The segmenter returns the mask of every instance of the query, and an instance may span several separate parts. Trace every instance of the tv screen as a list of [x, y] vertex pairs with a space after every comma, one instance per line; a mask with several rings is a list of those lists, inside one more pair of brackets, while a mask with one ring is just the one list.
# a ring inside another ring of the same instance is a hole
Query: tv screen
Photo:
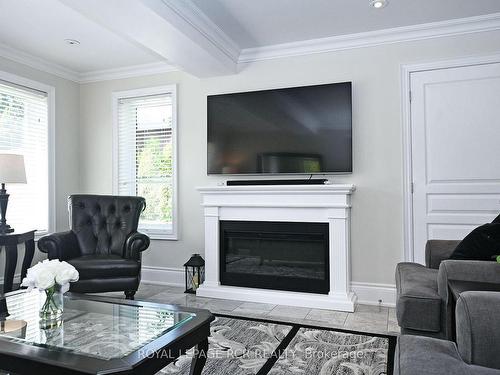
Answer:
[[207, 102], [208, 122], [208, 174], [311, 174], [344, 173], [352, 172], [352, 111], [351, 82], [341, 83], [208, 96]]

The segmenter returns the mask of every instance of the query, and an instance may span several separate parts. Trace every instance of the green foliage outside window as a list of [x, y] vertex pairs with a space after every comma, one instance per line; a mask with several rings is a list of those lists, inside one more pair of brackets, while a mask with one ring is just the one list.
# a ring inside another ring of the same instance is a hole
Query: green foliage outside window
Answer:
[[172, 209], [172, 185], [171, 181], [172, 177], [172, 146], [171, 142], [166, 142], [158, 136], [152, 136], [150, 137], [145, 137], [143, 145], [137, 149], [136, 153], [137, 166], [136, 170], [137, 176], [137, 195], [144, 197], [147, 203], [146, 209], [142, 216], [144, 221], [158, 223], [171, 223], [173, 214]]

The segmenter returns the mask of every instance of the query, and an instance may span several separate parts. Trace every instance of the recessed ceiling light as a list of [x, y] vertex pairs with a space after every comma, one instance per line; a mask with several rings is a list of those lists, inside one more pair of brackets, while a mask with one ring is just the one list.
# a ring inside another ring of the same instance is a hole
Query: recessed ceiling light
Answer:
[[63, 40], [67, 43], [65, 44], [72, 45], [79, 45], [80, 43], [81, 42], [75, 39], [65, 39]]
[[385, 7], [386, 5], [387, 7], [388, 1], [386, 0], [371, 0], [370, 3], [371, 6], [376, 9], [380, 9]]

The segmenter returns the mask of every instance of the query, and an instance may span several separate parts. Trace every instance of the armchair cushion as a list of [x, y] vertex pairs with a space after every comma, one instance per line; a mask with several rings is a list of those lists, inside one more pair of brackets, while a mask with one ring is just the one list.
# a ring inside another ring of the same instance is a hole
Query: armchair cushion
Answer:
[[418, 330], [430, 332], [440, 332], [441, 299], [438, 293], [437, 284], [438, 271], [415, 263], [398, 263], [396, 271], [397, 305], [396, 309], [397, 313], [398, 324], [404, 329]]
[[140, 271], [140, 261], [124, 259], [121, 257], [114, 255], [84, 255], [67, 261], [77, 269], [80, 275], [80, 280], [99, 279], [122, 277], [136, 277]]

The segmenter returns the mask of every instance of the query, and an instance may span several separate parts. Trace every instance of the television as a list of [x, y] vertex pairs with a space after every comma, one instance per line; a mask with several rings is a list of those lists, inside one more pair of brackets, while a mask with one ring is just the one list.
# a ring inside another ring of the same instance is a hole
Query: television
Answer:
[[328, 84], [207, 96], [207, 166], [208, 174], [335, 174], [352, 172], [352, 107], [351, 82]]

